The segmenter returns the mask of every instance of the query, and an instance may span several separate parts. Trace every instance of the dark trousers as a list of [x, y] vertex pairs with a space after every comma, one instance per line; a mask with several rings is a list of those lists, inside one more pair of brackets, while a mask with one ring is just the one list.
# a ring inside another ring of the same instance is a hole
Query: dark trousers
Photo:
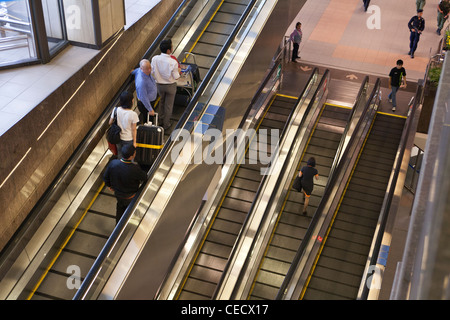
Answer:
[[299, 48], [299, 44], [297, 43], [293, 43], [292, 59], [292, 61], [295, 61], [298, 57], [299, 59], [298, 52]]
[[116, 208], [116, 224], [117, 224], [123, 215], [128, 206], [131, 202], [133, 198], [133, 197], [128, 199], [124, 199], [117, 197], [116, 196], [117, 201]]
[[370, 3], [370, 0], [363, 0], [364, 8], [365, 11], [367, 11], [367, 9]]
[[418, 44], [418, 43], [420, 39], [420, 33], [416, 32], [410, 32], [410, 53], [412, 54], [416, 51]]
[[[143, 124], [147, 123], [148, 117], [148, 112], [149, 112], [143, 103], [139, 100], [138, 99], [137, 106], [137, 107], [139, 111], [139, 121], [142, 125]], [[155, 101], [152, 101], [151, 104], [153, 107], [155, 104], [156, 99]]]
[[170, 119], [172, 115], [173, 107], [177, 90], [177, 83], [172, 83], [170, 84], [157, 84], [157, 90], [160, 97], [159, 116], [160, 121], [165, 129], [170, 126]]

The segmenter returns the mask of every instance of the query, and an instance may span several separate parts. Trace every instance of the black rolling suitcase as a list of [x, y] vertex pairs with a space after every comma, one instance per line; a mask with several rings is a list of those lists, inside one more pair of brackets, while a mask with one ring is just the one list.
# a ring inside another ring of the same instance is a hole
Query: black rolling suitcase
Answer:
[[136, 153], [135, 160], [138, 164], [147, 166], [151, 166], [157, 157], [164, 145], [164, 129], [158, 125], [158, 115], [156, 114], [154, 118], [154, 123], [149, 122], [150, 115], [148, 116], [147, 123], [143, 125], [139, 125], [137, 129], [136, 144]]

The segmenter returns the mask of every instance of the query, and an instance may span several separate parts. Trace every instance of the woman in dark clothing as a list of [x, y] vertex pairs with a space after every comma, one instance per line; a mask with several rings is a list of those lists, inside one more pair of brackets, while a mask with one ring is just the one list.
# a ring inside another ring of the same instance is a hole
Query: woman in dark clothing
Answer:
[[306, 209], [309, 203], [309, 199], [313, 190], [314, 186], [314, 183], [313, 178], [315, 177], [317, 181], [319, 177], [317, 168], [316, 170], [315, 167], [316, 163], [314, 157], [311, 157], [307, 162], [307, 166], [304, 166], [300, 171], [298, 176], [302, 178], [301, 183], [304, 194], [304, 201], [303, 214], [305, 215], [307, 214]]

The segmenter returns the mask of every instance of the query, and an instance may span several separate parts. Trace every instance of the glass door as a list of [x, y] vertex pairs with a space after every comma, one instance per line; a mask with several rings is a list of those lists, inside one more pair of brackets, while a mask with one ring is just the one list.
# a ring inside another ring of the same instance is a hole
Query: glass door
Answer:
[[65, 28], [63, 21], [62, 5], [60, 0], [42, 0], [42, 8], [44, 19], [48, 45], [50, 56], [53, 56], [58, 50], [63, 45], [67, 43], [67, 39], [66, 35]]

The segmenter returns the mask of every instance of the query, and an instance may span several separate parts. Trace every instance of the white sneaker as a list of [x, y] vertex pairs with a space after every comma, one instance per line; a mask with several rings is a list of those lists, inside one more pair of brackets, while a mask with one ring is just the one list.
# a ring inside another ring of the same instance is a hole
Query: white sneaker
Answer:
[[392, 99], [389, 98], [388, 100], [391, 104], [392, 103]]
[[396, 111], [396, 107], [393, 107], [392, 110], [393, 111], [395, 112]]

